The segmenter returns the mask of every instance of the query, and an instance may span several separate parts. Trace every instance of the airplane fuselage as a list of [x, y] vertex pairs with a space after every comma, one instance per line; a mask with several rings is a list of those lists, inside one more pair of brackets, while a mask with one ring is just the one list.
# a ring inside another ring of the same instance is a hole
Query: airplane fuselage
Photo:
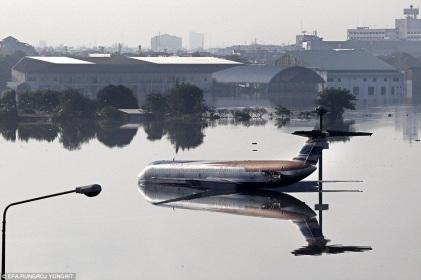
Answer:
[[192, 187], [208, 189], [210, 184], [217, 185], [217, 182], [227, 184], [231, 183], [237, 186], [257, 189], [262, 188], [271, 188], [289, 185], [297, 182], [305, 178], [315, 171], [316, 167], [310, 164], [300, 161], [291, 161], [160, 161], [152, 163], [145, 168], [139, 176], [139, 184], [152, 184], [156, 183], [163, 184], [195, 184]]

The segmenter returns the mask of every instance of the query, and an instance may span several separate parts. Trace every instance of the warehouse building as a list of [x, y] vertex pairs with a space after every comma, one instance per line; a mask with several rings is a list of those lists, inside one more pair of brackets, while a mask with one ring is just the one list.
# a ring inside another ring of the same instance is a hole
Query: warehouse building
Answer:
[[350, 50], [310, 50], [308, 51], [290, 51], [281, 57], [279, 64], [283, 66], [301, 66], [308, 67], [315, 70], [325, 81], [325, 86], [329, 88], [340, 88], [348, 90], [360, 100], [376, 100], [395, 101], [403, 99], [405, 94], [404, 85], [404, 74], [398, 71], [397, 69], [378, 58], [364, 51]]
[[8, 84], [19, 92], [26, 91], [44, 89], [62, 90], [70, 88], [76, 89], [87, 96], [94, 98], [99, 90], [110, 84], [128, 86], [137, 96], [140, 101], [148, 94], [155, 92], [165, 92], [179, 83], [187, 83], [195, 85], [208, 92], [212, 86], [212, 73], [238, 65], [241, 63], [212, 57], [129, 57], [118, 55], [112, 56], [104, 56], [77, 58], [69, 57], [23, 57], [12, 69], [12, 82]]

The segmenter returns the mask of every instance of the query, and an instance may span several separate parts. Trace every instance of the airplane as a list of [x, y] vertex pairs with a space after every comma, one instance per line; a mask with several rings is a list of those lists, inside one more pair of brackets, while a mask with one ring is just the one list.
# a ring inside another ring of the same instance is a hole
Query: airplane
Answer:
[[307, 137], [308, 139], [296, 157], [290, 160], [226, 161], [156, 161], [145, 167], [138, 177], [138, 185], [140, 189], [150, 186], [169, 187], [176, 186], [185, 187], [195, 190], [195, 192], [154, 202], [155, 205], [165, 204], [179, 201], [196, 199], [211, 196], [226, 195], [261, 190], [279, 189], [285, 192], [329, 192], [323, 189], [323, 183], [336, 182], [360, 182], [358, 181], [322, 181], [322, 164], [319, 162], [319, 181], [301, 181], [317, 170], [316, 165], [321, 158], [323, 150], [329, 148], [328, 139], [336, 137], [371, 136], [373, 133], [323, 130], [323, 116], [328, 112], [319, 106], [316, 110], [320, 118], [319, 130], [303, 131], [295, 131], [293, 135]]
[[[214, 196], [208, 196], [191, 200], [179, 200], [163, 204], [160, 206], [175, 208], [215, 212], [261, 218], [269, 218], [290, 221], [297, 225], [301, 233], [307, 242], [307, 246], [304, 246], [291, 252], [295, 256], [311, 255], [334, 254], [349, 252], [363, 252], [373, 249], [368, 246], [357, 246], [327, 245], [330, 240], [325, 238], [322, 231], [322, 225], [321, 212], [319, 212], [319, 221], [315, 212], [304, 202], [288, 194], [273, 190], [253, 190], [235, 194]], [[144, 184], [140, 186], [140, 190], [147, 201], [154, 204], [161, 201], [171, 200], [171, 198], [184, 197], [191, 194], [195, 191], [189, 187], [176, 185], [170, 185], [163, 187], [157, 184]]]

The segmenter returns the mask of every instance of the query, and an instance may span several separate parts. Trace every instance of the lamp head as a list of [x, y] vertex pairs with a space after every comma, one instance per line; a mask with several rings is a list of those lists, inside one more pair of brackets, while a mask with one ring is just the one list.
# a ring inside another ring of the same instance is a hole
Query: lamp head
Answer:
[[324, 108], [325, 107], [319, 106], [314, 110], [316, 111], [318, 115], [322, 116], [326, 114], [327, 113], [329, 112]]
[[97, 184], [92, 184], [94, 185], [90, 185], [78, 187], [75, 190], [75, 192], [78, 193], [83, 194], [89, 197], [94, 197], [98, 195], [102, 190], [102, 188], [101, 186]]

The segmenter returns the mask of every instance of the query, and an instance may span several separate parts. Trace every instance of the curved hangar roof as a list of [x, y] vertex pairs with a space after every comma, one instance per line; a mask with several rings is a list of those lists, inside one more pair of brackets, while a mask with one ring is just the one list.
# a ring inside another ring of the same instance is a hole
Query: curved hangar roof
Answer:
[[241, 83], [252, 83], [259, 84], [257, 83], [267, 84], [271, 82], [276, 78], [277, 81], [286, 82], [322, 83], [325, 81], [314, 71], [308, 68], [299, 66], [289, 67], [270, 66], [262, 65], [243, 65], [241, 66], [232, 67], [221, 71], [215, 72], [212, 76], [217, 83], [228, 83], [232, 84]]

